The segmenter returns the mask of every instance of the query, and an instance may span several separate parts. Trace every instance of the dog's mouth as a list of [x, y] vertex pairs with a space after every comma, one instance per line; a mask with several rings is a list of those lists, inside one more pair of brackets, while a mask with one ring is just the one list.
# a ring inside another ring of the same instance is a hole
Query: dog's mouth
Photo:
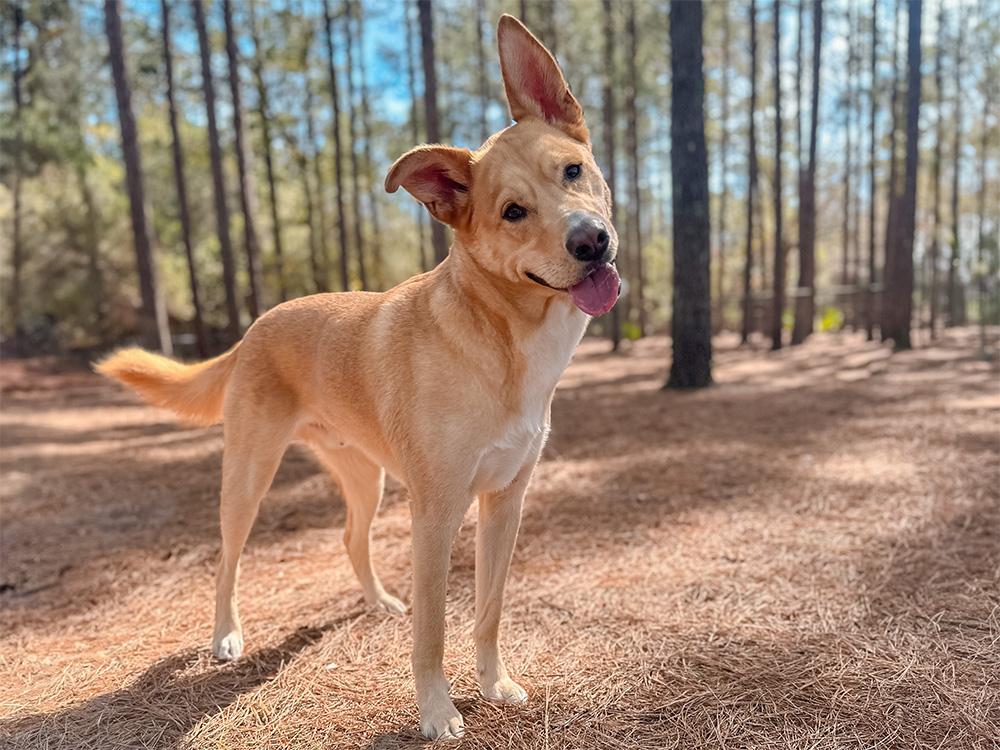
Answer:
[[568, 292], [579, 309], [591, 316], [600, 316], [611, 310], [618, 298], [621, 286], [620, 278], [613, 261], [609, 263], [598, 263], [590, 265], [581, 280], [567, 287], [556, 287], [532, 272], [526, 272], [525, 276], [535, 283], [553, 290]]
[[531, 272], [526, 272], [526, 276], [535, 283], [548, 288], [558, 291], [567, 291], [567, 289], [553, 286], [537, 275]]

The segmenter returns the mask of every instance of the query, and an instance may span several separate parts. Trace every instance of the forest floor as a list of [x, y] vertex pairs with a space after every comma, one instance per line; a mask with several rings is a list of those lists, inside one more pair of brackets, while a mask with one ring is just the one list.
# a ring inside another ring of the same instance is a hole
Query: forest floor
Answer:
[[[901, 354], [852, 334], [818, 335], [805, 346], [773, 353], [719, 339], [713, 389], [685, 393], [661, 391], [668, 353], [665, 339], [647, 339], [612, 357], [604, 341], [586, 340], [560, 386], [553, 408], [553, 434], [529, 492], [503, 614], [507, 665], [531, 696], [524, 707], [496, 707], [477, 697], [472, 646], [475, 517], [472, 511], [455, 545], [449, 597], [446, 666], [471, 748], [996, 748], [1000, 732], [1000, 369], [977, 356], [975, 331], [951, 331], [936, 344]], [[233, 664], [217, 665], [206, 650], [211, 628], [221, 442], [219, 428], [189, 429], [88, 373], [36, 361], [3, 363], [0, 476], [3, 507], [0, 636], [0, 746], [7, 748], [400, 748], [420, 745], [409, 667], [409, 620], [366, 612], [341, 543], [344, 509], [336, 489], [303, 448], [292, 447], [266, 500], [243, 561], [241, 598], [248, 654]], [[402, 488], [392, 481], [373, 532], [376, 563], [389, 590], [409, 600], [408, 508]]]

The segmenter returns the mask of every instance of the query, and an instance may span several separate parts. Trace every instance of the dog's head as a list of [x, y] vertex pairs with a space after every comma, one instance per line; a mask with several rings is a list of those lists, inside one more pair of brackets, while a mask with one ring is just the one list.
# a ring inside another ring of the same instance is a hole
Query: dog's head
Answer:
[[498, 25], [498, 46], [505, 91], [514, 125], [494, 135], [476, 151], [440, 145], [422, 145], [401, 156], [389, 170], [384, 187], [392, 193], [402, 186], [428, 209], [436, 219], [454, 228], [459, 247], [490, 273], [517, 285], [518, 294], [569, 294], [580, 309], [593, 316], [607, 313], [617, 299], [620, 279], [613, 265], [619, 241], [611, 220], [611, 194], [592, 153], [589, 133], [581, 109], [552, 55], [517, 19], [503, 14]]

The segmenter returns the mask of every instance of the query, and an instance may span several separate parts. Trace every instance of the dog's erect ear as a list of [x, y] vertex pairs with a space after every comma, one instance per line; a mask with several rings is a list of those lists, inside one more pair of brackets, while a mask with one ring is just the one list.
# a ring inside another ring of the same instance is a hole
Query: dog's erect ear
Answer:
[[499, 54], [503, 81], [512, 119], [518, 121], [525, 117], [533, 116], [542, 119], [563, 130], [572, 137], [584, 142], [589, 142], [589, 133], [584, 122], [582, 109], [572, 93], [554, 57], [522, 23], [512, 16], [505, 14], [500, 17], [497, 34]]
[[402, 187], [426, 207], [436, 219], [453, 227], [462, 223], [470, 208], [471, 166], [472, 153], [469, 149], [435, 145], [424, 145], [411, 150], [399, 158], [390, 168], [385, 181], [385, 189], [391, 193]]

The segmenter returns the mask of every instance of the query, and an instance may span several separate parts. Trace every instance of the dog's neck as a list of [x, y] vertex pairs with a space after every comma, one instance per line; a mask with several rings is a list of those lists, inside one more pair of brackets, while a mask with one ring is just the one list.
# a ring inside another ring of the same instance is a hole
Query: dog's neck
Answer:
[[525, 282], [516, 282], [500, 277], [483, 267], [468, 249], [456, 241], [445, 261], [441, 263], [440, 270], [446, 277], [450, 290], [461, 304], [468, 309], [480, 312], [494, 327], [500, 326], [512, 332], [518, 330], [529, 331], [543, 325], [552, 307], [572, 304], [564, 294], [532, 286]]

